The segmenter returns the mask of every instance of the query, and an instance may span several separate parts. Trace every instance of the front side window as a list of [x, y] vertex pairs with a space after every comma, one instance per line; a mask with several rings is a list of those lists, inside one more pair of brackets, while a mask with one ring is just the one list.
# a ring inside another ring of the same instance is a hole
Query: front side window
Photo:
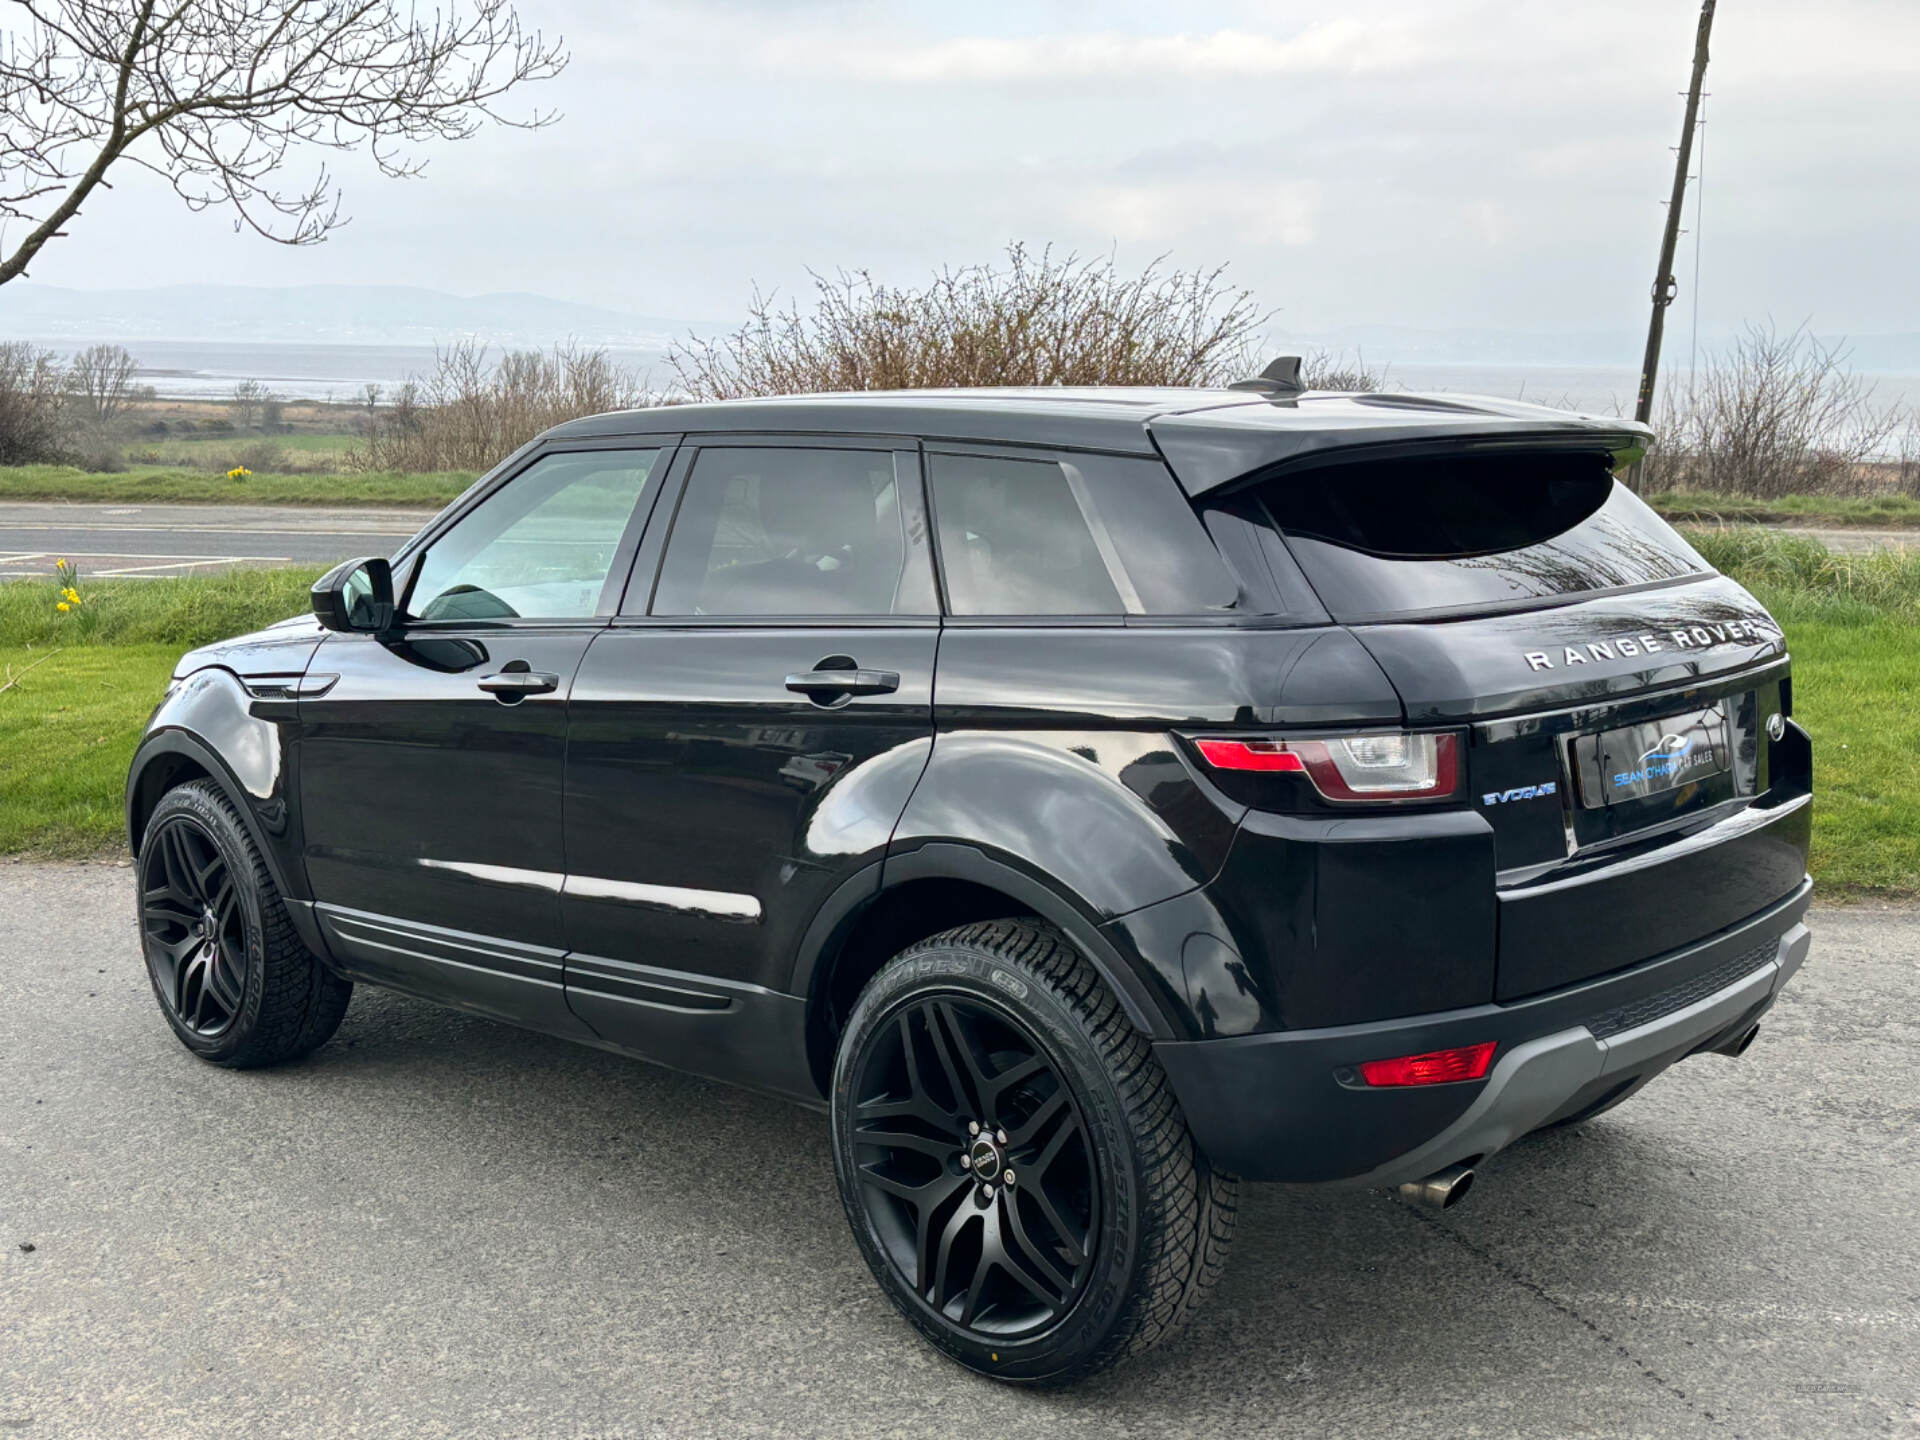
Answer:
[[477, 506], [428, 548], [411, 590], [407, 617], [420, 621], [590, 618], [596, 613], [618, 543], [649, 481], [660, 454], [658, 450], [605, 450], [545, 455]]
[[713, 447], [699, 452], [673, 524], [651, 613], [662, 616], [750, 616], [759, 617], [924, 614], [934, 610], [924, 552], [924, 526], [910, 527], [891, 451], [758, 447]]

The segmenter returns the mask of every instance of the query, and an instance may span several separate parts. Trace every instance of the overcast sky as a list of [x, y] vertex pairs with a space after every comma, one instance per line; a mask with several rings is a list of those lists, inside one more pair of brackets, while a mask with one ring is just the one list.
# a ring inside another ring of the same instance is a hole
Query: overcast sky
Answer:
[[[466, 293], [521, 290], [676, 317], [734, 317], [754, 283], [789, 292], [809, 268], [868, 267], [891, 280], [993, 256], [1009, 239], [1193, 266], [1220, 264], [1303, 333], [1363, 323], [1566, 332], [1642, 325], [1698, 10], [1693, 0], [1403, 0], [1316, 6], [1236, 0], [1201, 6], [1122, 3], [638, 3], [634, 0], [519, 0], [523, 16], [570, 43], [573, 65], [518, 103], [560, 106], [565, 118], [537, 134], [497, 130], [432, 152], [425, 178], [395, 183], [343, 165], [350, 226], [316, 249], [286, 250], [184, 209], [163, 186], [130, 168], [33, 267], [35, 279], [64, 286], [403, 282]], [[1708, 85], [1702, 331], [1768, 315], [1834, 332], [1920, 331], [1920, 2], [1899, 0], [1722, 0]]]

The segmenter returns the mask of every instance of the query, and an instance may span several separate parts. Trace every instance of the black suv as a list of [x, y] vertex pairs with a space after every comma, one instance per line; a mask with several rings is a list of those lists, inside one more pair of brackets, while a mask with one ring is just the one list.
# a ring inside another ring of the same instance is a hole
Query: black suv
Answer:
[[835, 1171], [855, 1240], [892, 1303], [945, 1354], [1004, 1380], [1061, 1384], [1140, 1350], [1177, 1325], [1222, 1269], [1239, 1179], [1385, 1187], [1433, 1205], [1460, 1198], [1478, 1161], [1532, 1131], [1597, 1115], [1685, 1056], [1739, 1053], [1806, 952], [1811, 763], [1778, 626], [1614, 478], [1650, 438], [1633, 424], [1490, 400], [1296, 391], [1282, 370], [1253, 390], [1018, 390], [864, 394], [664, 407], [568, 422], [515, 453], [397, 552], [333, 570], [306, 617], [187, 655], [137, 750], [126, 794], [146, 959], [165, 1017], [192, 1052], [230, 1067], [286, 1060], [326, 1041], [359, 980], [829, 1108]]

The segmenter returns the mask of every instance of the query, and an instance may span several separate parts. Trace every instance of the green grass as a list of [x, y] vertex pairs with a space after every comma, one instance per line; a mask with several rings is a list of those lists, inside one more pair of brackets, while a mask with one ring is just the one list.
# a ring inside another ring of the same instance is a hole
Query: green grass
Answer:
[[202, 503], [315, 506], [400, 506], [441, 507], [461, 493], [475, 477], [466, 471], [423, 474], [352, 473], [328, 474], [256, 474], [236, 481], [210, 471], [164, 466], [135, 466], [116, 474], [96, 474], [65, 466], [35, 465], [0, 468], [0, 500], [130, 504], [153, 503]]
[[1709, 563], [1744, 584], [1781, 602], [1783, 612], [1799, 617], [1862, 625], [1883, 617], [1920, 623], [1920, 549], [1880, 548], [1857, 552], [1833, 552], [1811, 537], [1778, 534], [1759, 527], [1687, 527], [1686, 537]]
[[0, 695], [0, 852], [72, 857], [95, 854], [120, 844], [124, 829], [123, 794], [127, 771], [142, 725], [161, 695], [180, 650], [169, 644], [77, 647], [62, 650], [23, 675], [22, 669], [49, 652], [0, 645], [0, 685], [12, 674], [19, 682]]
[[1867, 498], [1847, 498], [1817, 495], [1794, 495], [1771, 500], [1705, 493], [1671, 492], [1647, 496], [1648, 503], [1670, 521], [1740, 524], [1801, 524], [1836, 527], [1893, 528], [1920, 527], [1920, 499], [1902, 495], [1886, 495]]
[[320, 571], [301, 569], [271, 569], [157, 580], [123, 580], [89, 583], [83, 573], [78, 584], [84, 600], [78, 611], [62, 615], [55, 607], [58, 587], [54, 582], [17, 581], [0, 584], [0, 649], [66, 647], [165, 645], [178, 652], [252, 630], [310, 609], [308, 590]]
[[265, 444], [304, 454], [333, 456], [347, 454], [365, 443], [358, 437], [343, 433], [297, 433], [277, 434], [228, 432], [224, 433], [182, 433], [169, 436], [140, 436], [129, 442], [127, 448], [134, 451], [153, 449], [163, 452], [176, 452], [196, 460], [203, 455], [217, 455], [241, 446]]
[[1814, 737], [1815, 821], [1810, 865], [1821, 898], [1920, 898], [1920, 710], [1912, 695], [1920, 676], [1920, 625], [1895, 619], [1836, 620], [1826, 605], [1805, 606], [1803, 595], [1758, 586], [1755, 593], [1784, 624], [1793, 661], [1795, 717]]

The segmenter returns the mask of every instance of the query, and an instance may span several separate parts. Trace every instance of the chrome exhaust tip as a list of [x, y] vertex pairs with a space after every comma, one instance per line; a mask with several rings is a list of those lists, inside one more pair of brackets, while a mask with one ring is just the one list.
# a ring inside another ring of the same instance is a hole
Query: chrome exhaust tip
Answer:
[[1445, 1210], [1458, 1203], [1466, 1197], [1475, 1180], [1475, 1171], [1470, 1165], [1461, 1164], [1447, 1168], [1422, 1180], [1403, 1184], [1397, 1187], [1399, 1195], [1407, 1200], [1435, 1209]]

